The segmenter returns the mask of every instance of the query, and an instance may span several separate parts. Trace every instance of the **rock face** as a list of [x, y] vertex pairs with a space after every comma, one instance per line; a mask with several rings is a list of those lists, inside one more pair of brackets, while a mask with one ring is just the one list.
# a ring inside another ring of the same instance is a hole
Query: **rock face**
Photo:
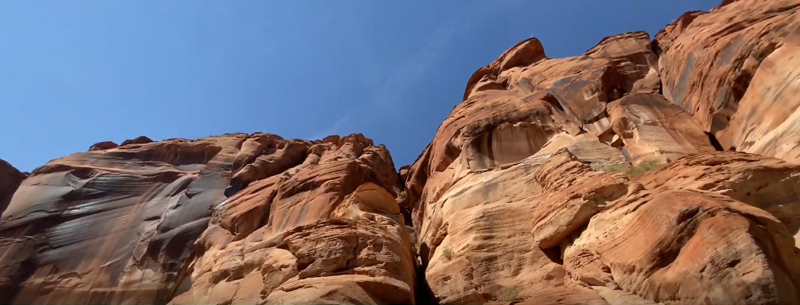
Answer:
[[395, 200], [400, 184], [388, 151], [362, 136], [332, 137], [317, 142], [286, 140], [271, 134], [234, 134], [192, 141], [174, 140], [161, 142], [131, 141], [119, 147], [76, 154], [53, 161], [35, 170], [22, 184], [2, 216], [0, 254], [0, 293], [3, 303], [138, 304], [171, 303], [340, 303], [414, 303], [415, 272], [411, 238]]
[[[453, 110], [421, 157], [404, 172], [415, 227], [422, 245], [419, 252], [428, 285], [437, 302], [449, 304], [513, 303], [523, 304], [793, 304], [799, 301], [798, 218], [800, 214], [800, 171], [795, 127], [796, 97], [790, 101], [798, 67], [790, 53], [797, 37], [795, 13], [800, 1], [728, 1], [709, 13], [689, 11], [663, 30], [652, 43], [646, 32], [634, 32], [608, 37], [579, 57], [550, 59], [537, 39], [525, 40], [470, 77], [462, 103]], [[718, 152], [731, 149], [752, 153]]]
[[537, 38], [521, 42], [469, 77], [463, 99], [439, 128], [433, 140], [413, 164], [396, 168], [386, 148], [361, 135], [331, 136], [319, 141], [292, 140], [269, 134], [231, 134], [195, 140], [154, 141], [144, 136], [122, 142], [97, 142], [86, 152], [54, 160], [27, 176], [0, 161], [0, 205], [0, 303], [31, 304], [557, 304], [800, 304], [800, 87], [798, 0], [726, 0], [709, 12], [686, 12], [652, 39], [644, 31], [608, 36], [581, 56], [549, 59]]
[[710, 13], [689, 13], [655, 36], [661, 50], [659, 62], [664, 97], [694, 116], [705, 130], [715, 134], [724, 148], [777, 157], [795, 163], [800, 162], [800, 102], [796, 97], [800, 87], [798, 68], [800, 61], [796, 56], [800, 37], [800, 22], [796, 13], [800, 4], [797, 0], [751, 0], [747, 1], [725, 1]]

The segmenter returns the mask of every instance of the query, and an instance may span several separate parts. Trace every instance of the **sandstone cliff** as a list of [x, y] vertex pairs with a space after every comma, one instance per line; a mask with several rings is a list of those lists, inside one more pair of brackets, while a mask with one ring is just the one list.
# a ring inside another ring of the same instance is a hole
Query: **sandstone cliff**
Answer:
[[549, 59], [537, 38], [521, 42], [469, 77], [463, 99], [439, 128], [433, 141], [413, 164], [401, 167], [398, 173], [387, 149], [360, 134], [313, 141], [285, 139], [273, 134], [231, 134], [201, 139], [153, 141], [143, 136], [123, 143], [99, 142], [85, 152], [54, 160], [27, 175], [0, 161], [0, 303], [36, 304], [414, 304], [800, 304], [800, 98], [800, 39], [799, 0], [726, 0], [709, 12], [687, 12], [652, 38], [644, 31], [608, 36], [581, 56]]
[[271, 134], [234, 134], [191, 141], [174, 139], [155, 143], [143, 137], [117, 145], [94, 145], [89, 152], [63, 157], [35, 170], [18, 188], [2, 219], [0, 291], [4, 303], [134, 304], [175, 303], [294, 303], [298, 302], [411, 303], [416, 282], [411, 231], [406, 227], [397, 202], [401, 186], [388, 150], [359, 135], [332, 137], [319, 141], [286, 140]]

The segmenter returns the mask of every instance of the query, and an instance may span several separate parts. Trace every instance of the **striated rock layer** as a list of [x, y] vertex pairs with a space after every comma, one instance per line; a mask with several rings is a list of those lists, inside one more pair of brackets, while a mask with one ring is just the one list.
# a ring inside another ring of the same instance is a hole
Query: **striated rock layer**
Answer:
[[54, 160], [27, 175], [0, 161], [0, 303], [27, 304], [631, 304], [800, 304], [800, 116], [798, 50], [800, 0], [726, 0], [709, 12], [686, 12], [651, 39], [645, 31], [608, 36], [579, 57], [549, 58], [537, 38], [524, 40], [469, 77], [462, 102], [454, 108], [416, 162], [396, 170], [388, 150], [359, 134], [316, 141], [291, 140], [265, 133], [224, 135], [195, 140], [174, 139], [157, 142], [143, 136], [120, 143], [98, 142], [85, 152]]
[[419, 253], [427, 282], [436, 301], [443, 304], [794, 304], [800, 301], [800, 264], [797, 221], [800, 216], [800, 164], [792, 114], [798, 108], [791, 94], [798, 69], [792, 49], [798, 36], [796, 13], [800, 1], [727, 1], [710, 12], [687, 12], [651, 40], [645, 32], [626, 33], [606, 38], [579, 57], [549, 59], [538, 39], [525, 40], [470, 77], [462, 103], [451, 112], [417, 162], [403, 170], [409, 197], [408, 204], [421, 243]]
[[35, 170], [18, 189], [0, 222], [0, 294], [2, 303], [139, 304], [170, 303], [255, 303], [274, 304], [297, 303], [414, 303], [415, 272], [411, 236], [396, 202], [400, 184], [388, 151], [362, 136], [331, 137], [315, 142], [282, 139], [276, 135], [262, 134], [234, 134], [197, 140], [129, 141], [120, 146], [95, 144], [90, 151], [55, 160]]
[[705, 130], [715, 134], [725, 149], [733, 149], [784, 159], [795, 163], [800, 162], [800, 102], [796, 97], [800, 89], [798, 69], [800, 61], [796, 56], [800, 39], [800, 20], [797, 15], [800, 2], [793, 0], [748, 0], [744, 1], [727, 1], [709, 13], [698, 12], [685, 14], [673, 25], [669, 26], [656, 35], [655, 40], [660, 49], [659, 68], [665, 97], [694, 116]]

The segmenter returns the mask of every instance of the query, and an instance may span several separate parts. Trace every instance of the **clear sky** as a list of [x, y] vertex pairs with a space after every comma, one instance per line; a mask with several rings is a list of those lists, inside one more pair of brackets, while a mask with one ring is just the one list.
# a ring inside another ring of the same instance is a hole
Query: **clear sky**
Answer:
[[413, 162], [433, 137], [441, 122], [461, 99], [469, 75], [519, 41], [534, 35], [541, 40], [549, 57], [577, 56], [610, 34], [639, 30], [653, 34], [687, 10], [708, 10], [720, 1], [702, 0], [645, 1], [641, 0], [594, 1], [478, 0], [397, 1], [367, 0], [284, 0], [56, 1], [0, 1], [0, 156], [25, 172], [56, 158], [87, 150], [93, 143], [110, 140], [117, 143], [143, 134], [155, 140], [170, 138], [196, 138], [232, 132], [269, 132], [288, 138], [316, 139], [331, 134], [362, 133], [389, 148], [398, 167]]

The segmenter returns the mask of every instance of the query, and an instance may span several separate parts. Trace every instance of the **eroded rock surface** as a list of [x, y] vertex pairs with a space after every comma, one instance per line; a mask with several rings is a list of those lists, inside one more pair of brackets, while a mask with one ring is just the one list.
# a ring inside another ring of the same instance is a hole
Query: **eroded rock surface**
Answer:
[[396, 169], [388, 150], [361, 135], [331, 136], [319, 141], [291, 140], [268, 134], [232, 134], [195, 140], [173, 139], [158, 142], [143, 136], [120, 143], [98, 142], [87, 151], [52, 161], [27, 176], [0, 161], [0, 207], [0, 303], [83, 304], [437, 304], [800, 304], [800, 120], [798, 0], [725, 0], [709, 12], [686, 12], [652, 38], [642, 31], [609, 36], [578, 57], [549, 59], [541, 42], [533, 37], [517, 44], [468, 78], [462, 102], [454, 108], [416, 162]]
[[[451, 304], [504, 303], [529, 304], [795, 304], [800, 286], [797, 241], [800, 167], [772, 157], [793, 161], [792, 102], [769, 101], [786, 107], [781, 115], [764, 114], [741, 126], [765, 131], [759, 134], [746, 129], [740, 132], [770, 145], [732, 147], [725, 138], [717, 141], [720, 130], [711, 118], [725, 108], [745, 107], [746, 97], [764, 90], [790, 95], [794, 79], [793, 57], [779, 53], [780, 49], [792, 50], [795, 1], [737, 1], [720, 5], [711, 12], [687, 12], [651, 41], [645, 32], [634, 32], [608, 37], [581, 56], [558, 59], [548, 58], [540, 42], [532, 38], [511, 48], [492, 63], [478, 70], [468, 82], [463, 102], [452, 111], [420, 158], [404, 172], [413, 221], [421, 243], [419, 250], [427, 281], [437, 302]], [[765, 70], [763, 79], [787, 86], [759, 89], [758, 85], [735, 87], [731, 72]], [[737, 44], [730, 58], [717, 56], [720, 46], [732, 42], [735, 37], [769, 37], [762, 40]], [[764, 62], [761, 67], [740, 65], [750, 57]], [[771, 131], [757, 126], [782, 124], [784, 131]], [[770, 104], [751, 102], [766, 114]], [[716, 152], [733, 148], [753, 153]], [[776, 47], [760, 57], [769, 44]], [[779, 135], [790, 144], [775, 140]], [[753, 111], [736, 115], [757, 115]]]
[[410, 236], [395, 199], [400, 185], [387, 149], [360, 135], [327, 138], [323, 141], [284, 140], [276, 135], [262, 134], [235, 134], [195, 140], [170, 140], [156, 143], [142, 136], [117, 147], [110, 146], [57, 159], [35, 170], [17, 190], [0, 223], [0, 272], [3, 303], [137, 304], [172, 303], [249, 303], [342, 302], [355, 304], [413, 302], [415, 271]]
[[716, 135], [725, 149], [733, 148], [737, 150], [777, 157], [793, 162], [800, 162], [800, 123], [798, 123], [800, 104], [797, 99], [800, 65], [796, 55], [800, 29], [800, 20], [797, 16], [800, 0], [749, 0], [745, 1], [726, 1], [709, 13], [687, 13], [655, 37], [662, 52], [658, 60], [664, 96], [672, 102], [697, 118], [703, 129]]

